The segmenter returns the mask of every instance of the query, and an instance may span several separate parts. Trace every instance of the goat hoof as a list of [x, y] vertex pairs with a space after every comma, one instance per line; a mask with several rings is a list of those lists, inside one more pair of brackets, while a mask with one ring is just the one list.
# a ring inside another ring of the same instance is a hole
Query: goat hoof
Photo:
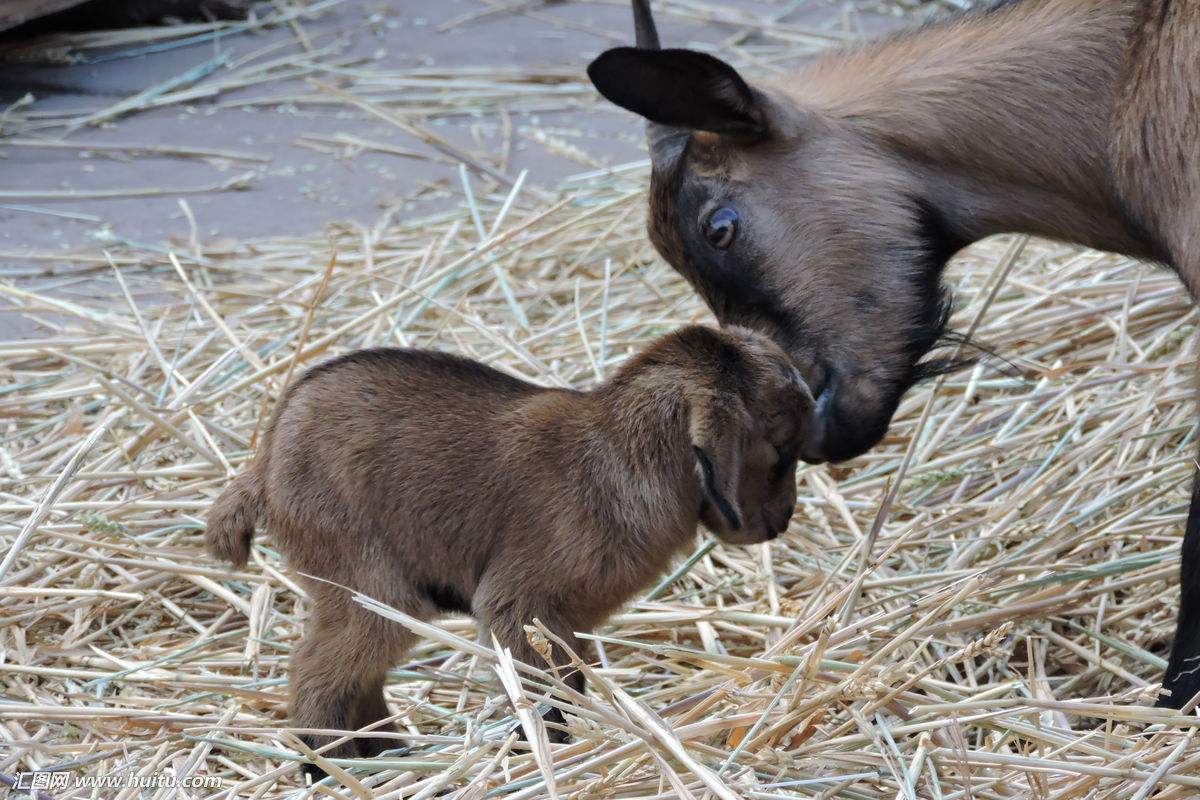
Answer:
[[311, 763], [305, 763], [301, 765], [302, 776], [309, 785], [315, 784], [328, 776], [328, 773], [318, 766]]
[[371, 738], [362, 737], [357, 740], [358, 757], [371, 758], [389, 756], [394, 757], [407, 755], [412, 751], [408, 745], [393, 739]]
[[[570, 734], [556, 727], [547, 726], [547, 740], [554, 745], [570, 742]], [[542, 715], [543, 722], [565, 727], [565, 719], [560, 709], [552, 708]], [[517, 725], [518, 741], [527, 741], [526, 733], [523, 726]]]

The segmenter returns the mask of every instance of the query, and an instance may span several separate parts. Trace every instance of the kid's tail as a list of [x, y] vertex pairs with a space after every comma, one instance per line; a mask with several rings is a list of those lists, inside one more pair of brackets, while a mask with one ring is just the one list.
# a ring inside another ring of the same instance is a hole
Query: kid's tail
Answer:
[[234, 479], [212, 505], [207, 518], [205, 534], [206, 549], [214, 558], [230, 561], [236, 566], [242, 566], [247, 563], [256, 520], [261, 506], [261, 481], [252, 464], [248, 469]]

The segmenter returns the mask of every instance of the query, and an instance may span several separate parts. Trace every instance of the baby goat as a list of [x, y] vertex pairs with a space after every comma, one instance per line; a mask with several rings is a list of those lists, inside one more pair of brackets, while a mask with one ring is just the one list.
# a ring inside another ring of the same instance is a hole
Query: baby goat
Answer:
[[[386, 674], [413, 644], [414, 633], [355, 604], [340, 583], [423, 620], [448, 612], [471, 613], [525, 664], [543, 664], [522, 629], [536, 617], [580, 654], [586, 651], [573, 632], [589, 631], [663, 572], [673, 554], [692, 541], [698, 521], [733, 545], [773, 540], [789, 524], [796, 498], [794, 473], [804, 420], [812, 409], [812, 397], [787, 355], [769, 339], [745, 329], [692, 326], [662, 337], [592, 392], [541, 388], [465, 358], [429, 351], [378, 349], [352, 353], [309, 370], [281, 398], [252, 466], [234, 480], [212, 506], [205, 536], [210, 553], [239, 565], [247, 561], [255, 521], [264, 517], [291, 568], [326, 580], [300, 579], [313, 600], [313, 615], [290, 664], [291, 719], [298, 728], [357, 729], [389, 716], [382, 693]], [[325, 755], [347, 757], [374, 755], [392, 745], [379, 737], [353, 739]], [[582, 692], [583, 676], [573, 671], [566, 682]], [[308, 736], [313, 747], [330, 740]]]

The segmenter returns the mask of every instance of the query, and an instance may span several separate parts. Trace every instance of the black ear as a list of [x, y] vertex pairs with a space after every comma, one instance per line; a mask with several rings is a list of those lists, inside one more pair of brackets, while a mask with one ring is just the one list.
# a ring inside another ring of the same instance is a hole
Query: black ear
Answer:
[[718, 477], [717, 471], [708, 452], [697, 446], [692, 446], [705, 498], [720, 515], [725, 527], [732, 531], [740, 530], [742, 523], [741, 514], [736, 505], [736, 472], [730, 470], [730, 464], [722, 463], [721, 467], [724, 480]]
[[685, 49], [648, 50], [628, 47], [619, 47], [604, 52], [588, 66], [588, 75], [599, 92], [610, 101], [655, 123], [745, 138], [759, 139], [767, 134], [764, 99], [743, 80], [733, 67], [708, 54]]
[[689, 432], [698, 476], [705, 499], [720, 515], [719, 524], [714, 533], [737, 531], [742, 527], [743, 522], [738, 493], [742, 469], [743, 441], [749, 430], [750, 417], [739, 401], [731, 403], [729, 398], [701, 394], [690, 399]]

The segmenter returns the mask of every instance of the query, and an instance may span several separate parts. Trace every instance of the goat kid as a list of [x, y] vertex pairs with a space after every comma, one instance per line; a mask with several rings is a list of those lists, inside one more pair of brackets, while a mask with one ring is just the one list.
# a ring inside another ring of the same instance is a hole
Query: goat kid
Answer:
[[[586, 392], [538, 387], [468, 359], [429, 351], [382, 349], [355, 352], [309, 370], [281, 397], [252, 465], [217, 498], [207, 519], [206, 542], [212, 556], [245, 565], [256, 521], [267, 520], [279, 548], [313, 600], [312, 616], [290, 664], [290, 713], [293, 726], [356, 730], [390, 716], [382, 693], [387, 671], [402, 660], [415, 634], [353, 603], [346, 586], [424, 620], [449, 612], [474, 614], [525, 664], [543, 664], [523, 629], [536, 617], [580, 655], [586, 652], [575, 631], [589, 631], [663, 572], [673, 554], [690, 543], [700, 522], [728, 544], [767, 542], [786, 529], [796, 503], [795, 471], [805, 415], [812, 411], [812, 397], [786, 353], [769, 339], [742, 328], [685, 327], [658, 340], [598, 388]], [[389, 739], [359, 737], [324, 753], [336, 757], [369, 757], [387, 748]], [[564, 680], [582, 693], [583, 676], [574, 670]], [[328, 744], [328, 737], [305, 736], [312, 747]], [[555, 668], [566, 668], [566, 656], [555, 648]], [[546, 718], [562, 723], [557, 709]]]

